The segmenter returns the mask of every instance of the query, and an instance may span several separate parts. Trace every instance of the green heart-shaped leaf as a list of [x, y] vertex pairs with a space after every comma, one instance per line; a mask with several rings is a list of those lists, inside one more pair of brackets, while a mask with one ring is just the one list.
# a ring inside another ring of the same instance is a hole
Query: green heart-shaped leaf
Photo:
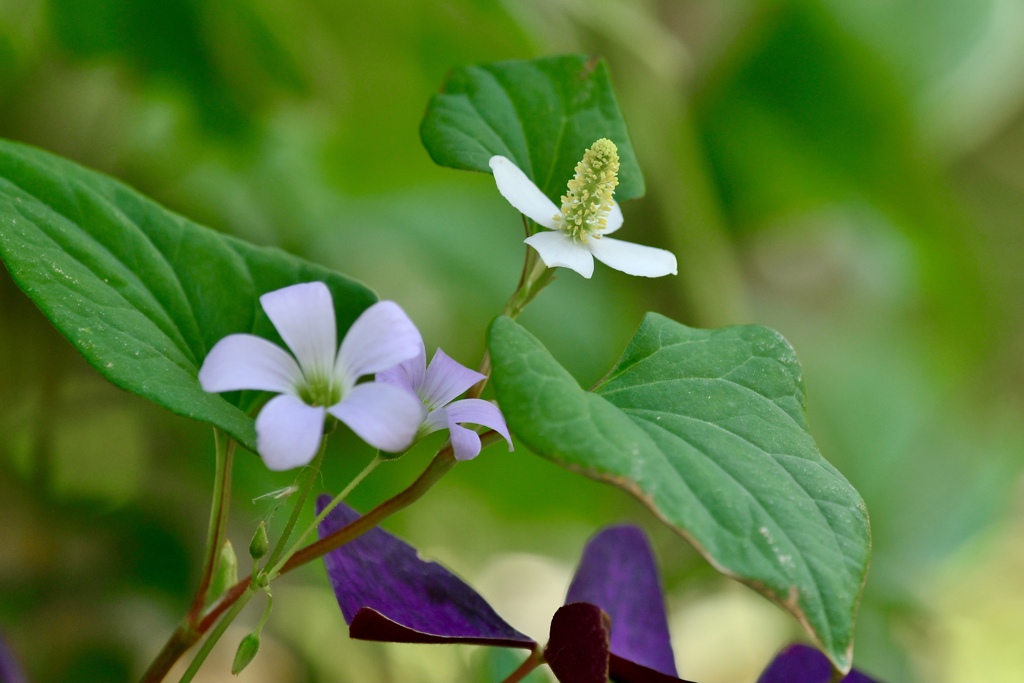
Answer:
[[0, 140], [0, 255], [14, 280], [90, 364], [115, 385], [156, 402], [176, 413], [218, 426], [251, 450], [255, 450], [253, 420], [245, 413], [259, 397], [250, 393], [225, 397], [204, 392], [197, 381], [198, 369], [212, 345], [231, 332], [249, 332], [281, 342], [259, 305], [259, 295], [294, 283], [319, 280], [332, 290], [340, 334], [376, 299], [368, 289], [331, 271], [275, 249], [257, 247], [200, 226], [170, 212], [117, 181], [41, 151]]
[[583, 55], [570, 55], [526, 61], [510, 61], [453, 69], [440, 94], [432, 97], [421, 125], [421, 139], [431, 157], [438, 165], [490, 173], [488, 162], [493, 155], [503, 155], [514, 162], [557, 204], [584, 153], [597, 139], [608, 138], [618, 146], [620, 161], [619, 184], [614, 195], [619, 202], [644, 195], [644, 183], [610, 79], [606, 62]]
[[791, 346], [776, 332], [760, 326], [740, 326], [708, 331], [690, 328], [653, 313], [648, 315], [619, 361], [593, 392], [584, 391], [535, 338], [509, 318], [497, 318], [489, 334], [495, 390], [511, 429], [535, 452], [567, 468], [622, 487], [646, 503], [659, 518], [694, 545], [718, 571], [745, 582], [795, 615], [838, 667], [848, 671], [852, 658], [853, 623], [867, 568], [870, 544], [867, 512], [857, 491], [822, 457], [808, 431], [803, 412], [804, 393], [800, 367]]

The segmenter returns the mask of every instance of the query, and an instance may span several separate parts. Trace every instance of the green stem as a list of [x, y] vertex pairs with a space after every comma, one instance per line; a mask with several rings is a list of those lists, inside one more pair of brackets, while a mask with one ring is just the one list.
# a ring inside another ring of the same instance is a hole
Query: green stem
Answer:
[[292, 532], [302, 512], [304, 505], [319, 472], [326, 449], [328, 437], [324, 436], [321, 441], [319, 451], [305, 473], [305, 477], [300, 485], [294, 507], [287, 523], [271, 554], [264, 567], [274, 567], [282, 556]]
[[140, 683], [158, 683], [163, 680], [167, 673], [186, 651], [196, 643], [200, 636], [200, 630], [183, 620], [177, 627], [156, 657], [152, 661], [140, 680]]
[[543, 648], [537, 647], [511, 674], [502, 681], [502, 683], [518, 683], [526, 677], [531, 672], [545, 662]]
[[[523, 269], [518, 286], [508, 300], [501, 314], [516, 319], [524, 309], [554, 278], [554, 270], [548, 268], [533, 249], [527, 249]], [[466, 394], [467, 398], [479, 398], [487, 384], [492, 370], [492, 364], [489, 349], [486, 348], [478, 371], [486, 377], [473, 386]], [[531, 234], [527, 227], [527, 235]]]
[[[437, 454], [428, 466], [410, 486], [378, 506], [368, 513], [335, 532], [297, 551], [285, 562], [280, 571], [282, 574], [320, 557], [354, 539], [378, 525], [384, 519], [413, 503], [421, 497], [457, 463], [450, 443]], [[481, 436], [482, 442], [487, 434], [492, 434], [496, 438], [502, 438], [495, 433], [489, 432]], [[486, 443], [492, 442], [495, 438], [490, 438]]]
[[[283, 574], [312, 561], [356, 538], [376, 526], [384, 519], [410, 505], [421, 497], [456, 464], [452, 448], [449, 444], [436, 454], [430, 465], [411, 485], [362, 517], [318, 541], [295, 552], [282, 566], [278, 574]], [[206, 633], [210, 631], [225, 612], [231, 610], [248, 594], [253, 592], [251, 577], [246, 577], [227, 590], [206, 612], [194, 627], [181, 624], [170, 639], [142, 679], [142, 683], [159, 683], [177, 660]], [[502, 437], [493, 430], [481, 434], [482, 445], [488, 446]]]
[[250, 586], [231, 607], [207, 638], [178, 683], [190, 683], [216, 644], [230, 625], [257, 591], [255, 587]]
[[198, 618], [207, 599], [207, 595], [220, 553], [220, 549], [226, 534], [227, 516], [230, 500], [233, 459], [236, 443], [233, 439], [220, 430], [214, 429], [216, 464], [213, 495], [202, 576], [192, 604], [184, 619], [190, 624], [194, 624]]
[[365, 468], [355, 476], [343, 490], [336, 496], [328, 504], [298, 538], [288, 551], [283, 554], [276, 565], [267, 565], [272, 567], [268, 573], [268, 578], [272, 580], [277, 576], [285, 562], [292, 557], [299, 548], [302, 542], [317, 528], [335, 507], [339, 504], [383, 461], [378, 452]]

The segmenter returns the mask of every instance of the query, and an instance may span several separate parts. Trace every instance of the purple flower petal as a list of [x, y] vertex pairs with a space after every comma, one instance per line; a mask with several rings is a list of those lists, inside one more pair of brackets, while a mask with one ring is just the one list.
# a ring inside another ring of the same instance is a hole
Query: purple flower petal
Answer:
[[635, 526], [613, 526], [600, 531], [587, 544], [566, 598], [566, 603], [587, 602], [601, 607], [611, 618], [611, 654], [617, 657], [668, 676], [677, 676], [659, 578], [653, 554], [643, 532]]
[[[323, 557], [333, 589], [353, 638], [394, 642], [427, 643], [465, 643], [534, 649], [536, 643], [504, 622], [480, 595], [441, 565], [420, 559], [415, 548], [379, 528], [375, 528]], [[357, 519], [359, 514], [342, 503], [320, 524], [319, 533], [323, 537]], [[322, 496], [317, 503], [318, 512], [330, 501], [330, 496]]]
[[560, 607], [552, 618], [549, 639], [545, 649], [545, 659], [560, 683], [607, 683], [609, 676], [609, 618], [598, 606], [588, 603], [572, 603]]
[[677, 273], [677, 260], [674, 254], [666, 250], [632, 243], [607, 237], [589, 240], [588, 245], [593, 256], [610, 267], [630, 275], [648, 277], [659, 277]]
[[325, 408], [308, 405], [298, 398], [286, 393], [272, 399], [262, 408], [255, 422], [258, 452], [269, 469], [279, 471], [309, 464], [315, 456], [322, 438], [325, 415]]
[[538, 188], [515, 163], [503, 156], [498, 155], [490, 158], [489, 162], [498, 190], [509, 203], [523, 214], [540, 225], [549, 229], [556, 229], [554, 217], [561, 213], [559, 207]]
[[295, 356], [304, 374], [327, 378], [332, 371], [337, 349], [337, 328], [332, 296], [327, 286], [321, 282], [310, 282], [289, 286], [260, 296], [261, 305], [275, 327]]
[[594, 258], [587, 246], [576, 242], [566, 233], [559, 230], [552, 231], [541, 231], [523, 240], [535, 249], [545, 264], [549, 267], [568, 267], [586, 278], [592, 277], [594, 266]]
[[3, 638], [0, 638], [0, 683], [26, 683], [26, 679], [23, 674], [13, 653]]
[[406, 390], [393, 385], [379, 382], [370, 382], [354, 386], [339, 403], [326, 410], [343, 422], [368, 444], [382, 451], [396, 453], [401, 452], [411, 446], [426, 412], [418, 398]]
[[426, 371], [424, 380], [417, 393], [430, 410], [440, 407], [445, 406], [474, 385], [487, 377], [482, 374], [472, 370], [451, 359], [441, 349], [437, 349]]
[[449, 423], [469, 424], [477, 424], [493, 430], [502, 435], [508, 443], [510, 452], [514, 450], [511, 438], [503, 415], [495, 405], [482, 399], [465, 399], [451, 403], [446, 407]]
[[[833, 675], [833, 668], [827, 657], [815, 648], [801, 644], [793, 644], [783, 648], [760, 676], [757, 683], [830, 683]], [[854, 669], [842, 679], [841, 683], [877, 683], [875, 680]]]
[[262, 338], [247, 334], [233, 334], [219, 340], [207, 355], [198, 374], [199, 381], [205, 391], [215, 393], [247, 389], [270, 391], [281, 393], [293, 393], [302, 380], [301, 370], [293, 358], [280, 347]]
[[352, 384], [361, 376], [382, 371], [416, 357], [422, 346], [422, 338], [414, 324], [398, 305], [390, 301], [382, 301], [371, 306], [359, 316], [347, 333], [338, 352], [334, 370], [335, 375]]
[[415, 356], [392, 367], [376, 373], [374, 380], [401, 387], [415, 394], [423, 384], [426, 371], [426, 361], [425, 350], [421, 338], [419, 346], [419, 353]]

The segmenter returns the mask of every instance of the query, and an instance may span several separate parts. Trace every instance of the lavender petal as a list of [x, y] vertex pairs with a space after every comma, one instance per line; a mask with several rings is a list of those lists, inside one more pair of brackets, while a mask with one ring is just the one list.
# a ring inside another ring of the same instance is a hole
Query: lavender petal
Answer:
[[281, 471], [309, 464], [315, 456], [322, 438], [325, 415], [325, 408], [309, 406], [294, 396], [283, 394], [270, 400], [262, 409], [256, 419], [257, 451], [270, 470]]
[[600, 606], [611, 618], [611, 654], [668, 676], [677, 676], [660, 582], [652, 551], [643, 532], [637, 527], [624, 525], [606, 528], [594, 536], [587, 544], [566, 598], [567, 603], [585, 602]]
[[461, 461], [470, 460], [478, 456], [482, 449], [482, 444], [479, 434], [473, 430], [461, 426], [453, 422], [449, 422], [449, 433], [455, 459]]
[[445, 406], [474, 385], [487, 377], [462, 365], [447, 356], [441, 349], [437, 349], [426, 371], [424, 380], [419, 393], [422, 399], [429, 409]]
[[[353, 638], [394, 642], [429, 643], [464, 643], [533, 649], [538, 645], [502, 620], [480, 595], [441, 565], [419, 559], [416, 549], [380, 528], [375, 528], [323, 557], [338, 602]], [[359, 518], [359, 514], [344, 503], [331, 512], [319, 528], [320, 537], [326, 536]], [[330, 496], [321, 496], [317, 503], [318, 512], [330, 501]]]
[[368, 444], [384, 452], [399, 453], [411, 446], [426, 412], [421, 402], [411, 392], [396, 386], [379, 382], [368, 382], [353, 387], [341, 402], [326, 410], [343, 422]]
[[421, 338], [419, 346], [419, 353], [414, 357], [382, 371], [376, 373], [374, 380], [401, 387], [417, 395], [419, 390], [423, 384], [426, 372], [426, 361], [425, 350]]
[[511, 438], [503, 415], [495, 405], [482, 399], [465, 399], [451, 403], [446, 409], [449, 422], [461, 424], [477, 424], [493, 430], [502, 435], [508, 443], [510, 452], [514, 450]]
[[219, 340], [206, 356], [198, 374], [199, 382], [205, 391], [215, 393], [247, 389], [287, 393], [292, 393], [302, 380], [302, 373], [297, 363], [285, 350], [265, 339], [250, 334], [231, 334]]
[[335, 377], [350, 385], [355, 383], [359, 377], [389, 369], [404, 361], [415, 358], [422, 347], [422, 337], [409, 317], [398, 305], [390, 301], [381, 301], [371, 306], [359, 316], [348, 331], [338, 351], [334, 366]]
[[298, 283], [260, 296], [261, 305], [282, 338], [294, 354], [305, 375], [327, 377], [332, 370], [337, 348], [337, 328], [332, 296], [327, 286], [321, 282]]

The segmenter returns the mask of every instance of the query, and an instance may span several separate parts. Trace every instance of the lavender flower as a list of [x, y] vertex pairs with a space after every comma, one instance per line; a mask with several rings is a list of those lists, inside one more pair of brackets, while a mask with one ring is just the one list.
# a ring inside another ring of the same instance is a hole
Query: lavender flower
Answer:
[[483, 425], [501, 434], [509, 444], [509, 451], [514, 450], [504, 418], [499, 409], [488, 401], [477, 399], [453, 400], [486, 377], [456, 362], [438, 348], [427, 367], [425, 349], [421, 338], [416, 356], [376, 375], [377, 381], [400, 387], [417, 396], [428, 413], [418, 429], [418, 437], [444, 429], [449, 429], [454, 455], [457, 460], [468, 460], [476, 457], [482, 449], [479, 433], [461, 425], [465, 423]]
[[335, 314], [330, 290], [321, 281], [293, 285], [260, 296], [261, 305], [294, 356], [265, 339], [249, 334], [232, 334], [220, 340], [209, 352], [198, 374], [203, 389], [211, 393], [248, 389], [280, 393], [262, 408], [256, 420], [257, 451], [271, 470], [284, 470], [308, 464], [316, 454], [327, 414], [333, 415], [373, 447], [390, 452], [400, 452], [410, 446], [425, 415], [423, 406], [405, 391], [384, 382], [356, 383], [360, 378], [415, 357], [423, 343], [414, 325], [397, 303], [386, 301], [372, 305], [354, 322], [338, 348]]

